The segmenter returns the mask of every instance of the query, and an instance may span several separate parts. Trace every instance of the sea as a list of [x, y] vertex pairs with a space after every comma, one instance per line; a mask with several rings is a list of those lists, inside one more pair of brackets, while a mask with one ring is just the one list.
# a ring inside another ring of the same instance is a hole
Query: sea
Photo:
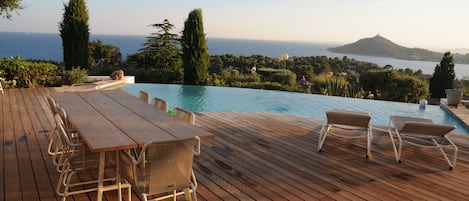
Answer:
[[[230, 54], [238, 56], [242, 56], [261, 55], [273, 58], [280, 58], [282, 54], [287, 54], [291, 57], [295, 56], [299, 57], [308, 56], [322, 56], [343, 58], [345, 56], [356, 60], [374, 63], [381, 67], [387, 65], [391, 65], [396, 69], [402, 69], [409, 68], [415, 70], [421, 70], [425, 74], [432, 74], [438, 62], [415, 61], [403, 60], [381, 57], [333, 53], [326, 49], [338, 46], [345, 44], [317, 43], [310, 42], [288, 41], [252, 40], [244, 39], [236, 39], [214, 38], [207, 37], [207, 46], [211, 55], [219, 55]], [[59, 62], [63, 60], [61, 38], [58, 33], [34, 33], [12, 32], [0, 32], [0, 58], [8, 58], [16, 56], [26, 59], [34, 59], [47, 60]], [[93, 41], [99, 39], [105, 44], [110, 44], [119, 47], [124, 60], [129, 55], [136, 53], [141, 49], [148, 36], [140, 35], [96, 35], [92, 34], [89, 39]], [[455, 64], [455, 71], [457, 79], [469, 79], [469, 64]]]

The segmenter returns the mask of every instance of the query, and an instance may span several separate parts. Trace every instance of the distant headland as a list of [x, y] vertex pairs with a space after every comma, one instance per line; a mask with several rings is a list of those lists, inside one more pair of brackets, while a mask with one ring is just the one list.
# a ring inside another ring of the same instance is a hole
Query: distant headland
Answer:
[[[404, 60], [426, 61], [437, 62], [442, 61], [443, 53], [428, 50], [420, 48], [409, 48], [398, 45], [391, 41], [383, 37], [378, 34], [371, 38], [367, 38], [361, 39], [354, 43], [348, 44], [341, 46], [328, 48], [328, 50], [334, 53], [339, 53], [361, 55], [371, 56], [386, 57]], [[465, 64], [469, 64], [469, 54], [460, 54], [456, 53], [452, 55], [455, 63]]]

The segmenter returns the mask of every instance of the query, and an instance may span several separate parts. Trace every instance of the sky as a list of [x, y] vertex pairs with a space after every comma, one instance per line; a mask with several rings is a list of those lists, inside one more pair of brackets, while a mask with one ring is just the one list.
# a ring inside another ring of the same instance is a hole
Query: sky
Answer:
[[[197, 8], [202, 9], [205, 33], [207, 38], [225, 38], [291, 41], [300, 41], [341, 44], [353, 43], [360, 39], [373, 37], [378, 34], [400, 45], [411, 48], [416, 47], [439, 51], [443, 51], [462, 48], [469, 49], [469, 1], [464, 0], [303, 0], [166, 0], [88, 0], [86, 4], [89, 12], [89, 25], [91, 34], [143, 35], [147, 36], [157, 31], [150, 24], [160, 23], [167, 18], [175, 27], [174, 32], [179, 33], [184, 27], [184, 22], [191, 11]], [[27, 7], [14, 14], [12, 20], [0, 19], [0, 32], [59, 33], [58, 24], [62, 19], [65, 0], [22, 0], [22, 4]]]

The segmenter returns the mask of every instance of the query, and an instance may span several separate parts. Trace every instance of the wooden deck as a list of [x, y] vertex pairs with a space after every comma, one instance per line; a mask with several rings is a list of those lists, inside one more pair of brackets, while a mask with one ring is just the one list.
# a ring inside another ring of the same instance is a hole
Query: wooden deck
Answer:
[[[460, 150], [456, 167], [452, 172], [438, 150], [417, 148], [409, 146], [404, 149], [401, 164], [395, 162], [392, 147], [387, 134], [379, 129], [375, 129], [372, 150], [372, 156], [370, 160], [365, 159], [366, 143], [364, 139], [347, 140], [328, 136], [322, 153], [317, 152], [318, 133], [323, 120], [308, 117], [269, 113], [229, 112], [197, 113], [196, 125], [212, 133], [217, 137], [202, 142], [202, 155], [195, 159], [194, 169], [199, 183], [197, 191], [199, 200], [434, 200], [467, 200], [469, 192], [469, 135], [451, 135]], [[53, 121], [45, 96], [52, 88], [38, 89], [5, 89], [5, 93], [0, 100], [0, 135], [2, 139], [0, 161], [0, 200], [59, 200], [53, 191], [58, 175], [46, 150], [48, 142], [53, 126]], [[94, 200], [95, 192], [87, 195], [76, 195], [68, 200]], [[117, 193], [112, 191], [104, 193], [107, 200], [116, 200]], [[97, 175], [84, 175], [91, 178]], [[135, 195], [132, 200], [139, 200]]]

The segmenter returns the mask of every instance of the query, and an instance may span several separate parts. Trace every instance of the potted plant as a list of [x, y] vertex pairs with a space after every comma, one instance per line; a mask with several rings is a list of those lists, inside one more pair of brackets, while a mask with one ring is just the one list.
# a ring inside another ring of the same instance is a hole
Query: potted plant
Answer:
[[446, 89], [445, 91], [447, 100], [447, 104], [450, 105], [457, 106], [460, 102], [463, 96], [464, 90], [462, 88], [458, 88], [456, 89]]

